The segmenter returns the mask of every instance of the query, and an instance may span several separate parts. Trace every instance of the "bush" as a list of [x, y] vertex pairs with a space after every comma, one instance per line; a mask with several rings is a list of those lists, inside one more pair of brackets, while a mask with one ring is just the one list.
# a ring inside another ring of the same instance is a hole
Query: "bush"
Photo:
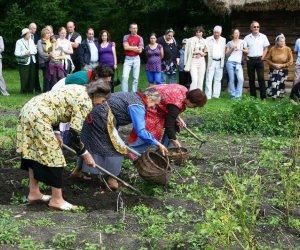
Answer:
[[298, 120], [299, 106], [291, 105], [287, 99], [281, 102], [272, 102], [264, 103], [259, 100], [255, 100], [251, 98], [246, 98], [244, 99], [235, 101], [229, 109], [217, 110], [215, 114], [210, 111], [204, 114], [204, 123], [200, 126], [207, 132], [217, 131], [235, 133], [239, 134], [244, 133], [252, 133], [270, 136], [278, 135], [283, 136], [293, 136]]

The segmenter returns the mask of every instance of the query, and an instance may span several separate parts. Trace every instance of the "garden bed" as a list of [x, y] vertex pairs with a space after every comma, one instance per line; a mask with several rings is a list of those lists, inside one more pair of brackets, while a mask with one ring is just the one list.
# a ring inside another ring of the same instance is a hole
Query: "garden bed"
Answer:
[[[146, 196], [141, 196], [123, 187], [119, 192], [110, 192], [98, 177], [94, 176], [91, 181], [72, 179], [69, 176], [75, 165], [75, 158], [67, 153], [68, 166], [64, 172], [64, 196], [67, 201], [82, 206], [77, 213], [52, 211], [44, 204], [26, 205], [28, 179], [26, 172], [19, 169], [19, 157], [14, 151], [14, 146], [8, 147], [0, 152], [0, 249], [146, 249], [201, 249], [209, 246], [213, 249], [225, 249], [226, 245], [222, 240], [224, 235], [229, 235], [229, 249], [240, 249], [247, 244], [239, 223], [238, 217], [241, 206], [230, 206], [240, 201], [230, 192], [229, 184], [233, 184], [237, 189], [245, 188], [242, 204], [247, 214], [245, 218], [249, 226], [253, 225], [253, 244], [260, 249], [296, 249], [300, 244], [300, 229], [299, 216], [293, 215], [289, 226], [285, 220], [285, 212], [280, 205], [280, 197], [275, 170], [267, 167], [268, 154], [270, 160], [276, 157], [274, 152], [281, 151], [284, 156], [290, 158], [290, 140], [286, 138], [254, 135], [238, 135], [215, 133], [209, 133], [205, 135], [207, 142], [199, 149], [199, 143], [183, 131], [180, 136], [181, 143], [190, 151], [190, 159], [181, 166], [175, 166], [169, 186], [164, 187], [145, 182], [139, 176], [131, 161], [125, 159], [120, 177], [143, 192]], [[0, 115], [15, 116], [18, 112], [2, 113]], [[130, 127], [121, 129], [122, 134], [128, 134]], [[190, 128], [202, 137], [204, 135], [195, 128]], [[258, 208], [258, 213], [251, 211], [251, 206]], [[194, 118], [193, 125], [200, 121], [200, 118]], [[45, 193], [49, 194], [50, 190], [43, 186]], [[223, 208], [230, 205], [228, 214]], [[254, 212], [255, 220], [248, 219]], [[255, 191], [261, 197], [254, 197]], [[260, 176], [256, 179], [250, 179], [254, 176]], [[226, 223], [231, 220], [231, 225]], [[258, 182], [257, 186], [252, 184]], [[7, 121], [4, 126], [8, 126]]]

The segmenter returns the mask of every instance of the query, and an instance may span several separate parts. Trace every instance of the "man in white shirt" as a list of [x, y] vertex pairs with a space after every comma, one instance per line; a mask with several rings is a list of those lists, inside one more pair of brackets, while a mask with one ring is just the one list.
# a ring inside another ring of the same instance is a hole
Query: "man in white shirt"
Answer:
[[88, 28], [86, 35], [88, 37], [84, 40], [83, 40], [79, 48], [78, 53], [80, 64], [82, 69], [87, 70], [91, 70], [97, 67], [98, 65], [98, 45], [97, 41], [94, 37], [94, 31], [92, 28]]
[[250, 94], [251, 96], [256, 97], [255, 72], [257, 73], [258, 83], [259, 83], [260, 95], [261, 99], [264, 100], [266, 99], [266, 89], [264, 77], [264, 63], [263, 61], [266, 55], [270, 44], [267, 37], [263, 34], [259, 32], [260, 26], [257, 21], [252, 21], [251, 26], [250, 24], [251, 33], [247, 35], [244, 39], [246, 42], [248, 47], [247, 64], [247, 68], [249, 80]]
[[206, 77], [206, 83], [205, 92], [208, 99], [215, 98], [219, 98], [221, 91], [221, 81], [223, 74], [223, 70], [225, 58], [226, 39], [223, 37], [221, 37], [222, 30], [222, 26], [215, 26], [213, 32], [213, 36], [212, 36], [206, 38], [208, 49], [208, 59]]

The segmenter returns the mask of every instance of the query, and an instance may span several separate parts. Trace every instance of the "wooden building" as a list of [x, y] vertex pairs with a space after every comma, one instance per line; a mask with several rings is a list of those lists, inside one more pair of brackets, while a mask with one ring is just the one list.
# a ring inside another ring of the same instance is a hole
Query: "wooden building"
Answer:
[[[238, 28], [241, 33], [241, 38], [245, 37], [246, 35], [250, 33], [250, 23], [254, 20], [259, 22], [260, 26], [260, 32], [266, 34], [270, 42], [271, 46], [274, 46], [275, 38], [278, 34], [283, 33], [286, 38], [286, 43], [293, 51], [296, 40], [300, 37], [300, 0], [227, 0], [223, 1], [219, 0], [205, 0], [208, 7], [220, 15], [230, 15], [231, 23], [232, 28]], [[291, 87], [291, 84], [293, 80], [294, 72], [294, 65], [289, 68], [289, 75], [287, 84], [287, 88]], [[269, 66], [265, 64], [265, 79], [268, 79]], [[245, 80], [247, 83], [248, 79], [246, 71], [246, 66], [244, 66]], [[296, 55], [294, 53], [294, 61]]]

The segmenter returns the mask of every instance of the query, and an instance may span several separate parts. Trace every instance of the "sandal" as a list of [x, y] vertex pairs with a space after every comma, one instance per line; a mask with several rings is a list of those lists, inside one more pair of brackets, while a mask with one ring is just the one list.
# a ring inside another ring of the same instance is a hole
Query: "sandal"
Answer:
[[60, 207], [50, 206], [49, 204], [49, 208], [54, 209], [52, 210], [66, 211], [70, 211], [75, 210], [79, 207], [78, 206], [70, 204], [70, 203], [65, 201]]
[[51, 197], [50, 195], [41, 195], [43, 196], [39, 199], [33, 200], [29, 200], [27, 197], [28, 204], [32, 205], [32, 204], [40, 202], [44, 202], [45, 203], [50, 201]]

